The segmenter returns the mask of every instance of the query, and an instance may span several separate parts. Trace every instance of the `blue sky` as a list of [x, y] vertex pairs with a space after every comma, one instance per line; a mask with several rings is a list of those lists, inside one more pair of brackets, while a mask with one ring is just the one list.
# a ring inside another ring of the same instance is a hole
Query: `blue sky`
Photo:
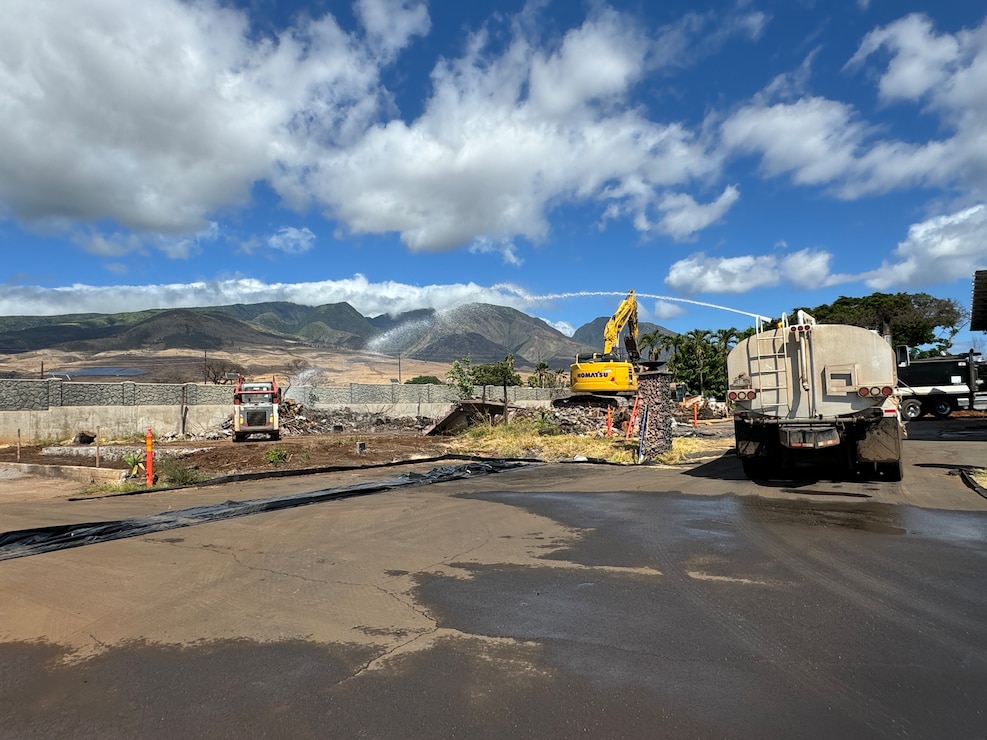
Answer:
[[[630, 287], [640, 294], [643, 317], [675, 330], [752, 325], [752, 318], [876, 292], [925, 292], [970, 306], [973, 271], [987, 268], [987, 11], [980, 0], [920, 3], [903, 0], [743, 0], [735, 2], [624, 2], [411, 0], [182, 2], [174, 0], [9, 0], [0, 37], [0, 237], [6, 257], [0, 282], [0, 315], [30, 315], [288, 300], [309, 305], [346, 301], [366, 315], [479, 301], [513, 306], [568, 330], [613, 310]], [[963, 333], [958, 350], [984, 338]]]

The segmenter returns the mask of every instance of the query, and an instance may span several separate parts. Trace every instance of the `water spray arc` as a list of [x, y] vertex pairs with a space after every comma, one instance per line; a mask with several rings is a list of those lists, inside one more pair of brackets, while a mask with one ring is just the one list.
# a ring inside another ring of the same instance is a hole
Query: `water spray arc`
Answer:
[[[766, 316], [712, 303], [677, 297], [643, 293], [636, 293], [638, 298], [644, 298], [684, 303], [709, 308], [717, 309], [744, 315], [754, 319], [759, 322], [764, 321], [771, 321], [772, 317]], [[515, 289], [515, 293], [526, 300], [534, 302], [584, 297], [597, 297], [624, 296], [627, 292], [607, 291], [583, 291], [547, 294], [533, 296]], [[507, 286], [496, 286], [503, 288]]]

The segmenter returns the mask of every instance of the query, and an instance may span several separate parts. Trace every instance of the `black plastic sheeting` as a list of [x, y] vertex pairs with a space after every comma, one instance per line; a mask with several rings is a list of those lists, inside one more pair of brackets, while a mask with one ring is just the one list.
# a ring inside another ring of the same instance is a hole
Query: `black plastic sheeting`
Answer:
[[464, 479], [500, 472], [525, 466], [523, 462], [499, 460], [488, 460], [455, 466], [435, 468], [425, 473], [407, 473], [392, 479], [287, 496], [241, 501], [229, 500], [222, 503], [165, 512], [153, 515], [112, 521], [65, 524], [0, 533], [0, 560], [4, 560], [143, 535], [205, 523], [376, 493], [408, 486], [419, 486]]

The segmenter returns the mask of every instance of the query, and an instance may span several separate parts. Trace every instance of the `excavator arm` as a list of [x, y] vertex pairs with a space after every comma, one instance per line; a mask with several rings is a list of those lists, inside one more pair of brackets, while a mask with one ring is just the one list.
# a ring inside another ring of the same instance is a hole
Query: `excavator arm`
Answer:
[[622, 302], [608, 322], [604, 330], [604, 354], [610, 354], [617, 344], [620, 333], [626, 326], [628, 330], [628, 335], [625, 340], [625, 347], [632, 362], [637, 362], [640, 356], [637, 346], [638, 332], [638, 322], [636, 296], [634, 290], [629, 290], [628, 295]]
[[[583, 404], [596, 405], [603, 401], [609, 406], [615, 404], [614, 397], [629, 397], [637, 394], [638, 386], [636, 365], [641, 361], [637, 346], [638, 328], [637, 306], [635, 292], [631, 289], [606, 325], [604, 331], [604, 354], [577, 355], [576, 362], [570, 367], [570, 388], [573, 395], [553, 401], [553, 405], [578, 405]], [[625, 341], [629, 361], [618, 360], [611, 354], [625, 326], [629, 329]]]

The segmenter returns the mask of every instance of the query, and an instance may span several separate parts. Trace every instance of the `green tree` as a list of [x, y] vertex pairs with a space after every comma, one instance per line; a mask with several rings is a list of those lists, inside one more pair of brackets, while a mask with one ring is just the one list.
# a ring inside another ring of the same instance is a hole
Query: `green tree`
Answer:
[[503, 362], [476, 365], [472, 367], [472, 377], [475, 385], [504, 386], [521, 386], [522, 382], [520, 375], [515, 372], [513, 355], [508, 355]]
[[692, 392], [724, 399], [727, 387], [726, 357], [739, 340], [754, 333], [753, 329], [741, 332], [734, 327], [714, 330], [694, 329], [684, 334], [664, 335], [656, 340], [657, 351], [667, 351], [669, 358], [667, 368], [676, 382], [686, 387]]
[[442, 381], [437, 376], [429, 375], [423, 376], [416, 376], [406, 381], [405, 384], [428, 384], [443, 385]]
[[539, 362], [536, 366], [536, 373], [530, 376], [529, 375], [528, 383], [529, 387], [543, 388], [548, 387], [548, 380], [551, 372], [546, 362]]
[[668, 346], [665, 342], [670, 335], [660, 329], [656, 329], [652, 332], [647, 332], [640, 335], [638, 342], [640, 353], [644, 356], [645, 350], [649, 350], [648, 357], [653, 360], [660, 356], [662, 350], [667, 348]]
[[454, 361], [450, 370], [446, 373], [449, 382], [457, 388], [459, 394], [462, 399], [468, 399], [473, 397], [475, 390], [474, 369], [472, 366], [471, 358], [468, 356], [460, 360]]
[[712, 342], [712, 332], [704, 329], [693, 329], [686, 333], [686, 340], [684, 344], [685, 354], [682, 361], [694, 370], [694, 375], [698, 380], [699, 395], [705, 395], [706, 390], [705, 383], [705, 373], [708, 366], [708, 359], [715, 354]]
[[663, 334], [656, 338], [655, 346], [659, 355], [664, 351], [668, 351], [669, 363], [674, 357], [681, 349], [683, 345], [683, 335], [679, 334]]
[[968, 312], [953, 299], [939, 299], [925, 293], [905, 293], [887, 294], [878, 292], [861, 298], [841, 296], [831, 304], [824, 304], [808, 310], [820, 323], [838, 323], [855, 325], [878, 331], [885, 336], [890, 336], [892, 345], [907, 345], [913, 349], [933, 344], [935, 348], [920, 354], [937, 354], [948, 349], [953, 339], [968, 316]]
[[707, 372], [707, 389], [712, 396], [719, 398], [725, 398], [728, 382], [726, 366], [727, 357], [739, 339], [740, 335], [736, 327], [715, 330], [712, 335], [712, 343], [715, 351], [709, 359], [709, 368]]

